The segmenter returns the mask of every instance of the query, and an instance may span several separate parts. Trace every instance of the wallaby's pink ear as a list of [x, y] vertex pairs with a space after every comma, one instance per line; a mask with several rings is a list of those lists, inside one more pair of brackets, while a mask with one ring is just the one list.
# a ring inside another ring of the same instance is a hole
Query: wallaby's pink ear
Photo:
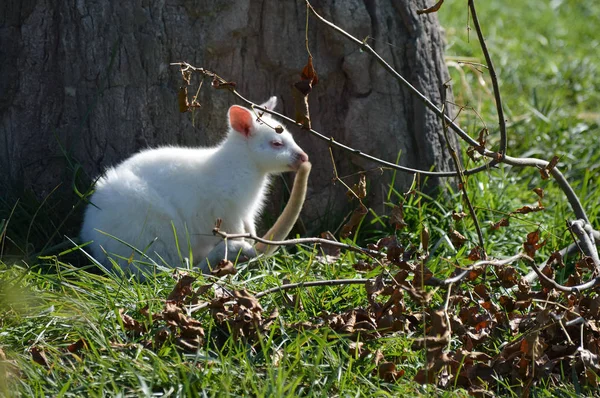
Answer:
[[236, 105], [232, 105], [229, 110], [229, 122], [231, 127], [236, 131], [247, 137], [250, 136], [253, 125], [253, 120], [252, 113], [247, 109]]

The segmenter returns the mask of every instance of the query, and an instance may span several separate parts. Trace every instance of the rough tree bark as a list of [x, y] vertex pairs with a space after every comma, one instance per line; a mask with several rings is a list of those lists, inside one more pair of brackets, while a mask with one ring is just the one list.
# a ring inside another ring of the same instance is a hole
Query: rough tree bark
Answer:
[[[70, 191], [75, 164], [80, 164], [90, 180], [105, 167], [119, 161], [143, 147], [167, 144], [193, 146], [215, 144], [224, 134], [226, 109], [235, 101], [233, 95], [204, 86], [201, 92], [202, 108], [196, 112], [193, 123], [189, 114], [180, 114], [176, 103], [181, 74], [170, 62], [184, 61], [213, 70], [238, 84], [238, 90], [257, 103], [274, 94], [280, 97], [284, 114], [293, 115], [293, 102], [290, 88], [308, 58], [304, 45], [306, 8], [303, 1], [259, 0], [225, 0], [91, 1], [5, 0], [0, 9], [0, 189], [15, 192], [30, 188], [42, 197], [61, 182], [66, 193]], [[401, 164], [420, 169], [451, 170], [450, 160], [445, 151], [440, 121], [403, 87], [393, 80], [371, 57], [312, 17], [309, 24], [310, 47], [320, 80], [310, 98], [313, 127], [327, 136], [392, 162], [402, 150]], [[426, 1], [374, 0], [314, 0], [313, 5], [324, 16], [359, 38], [369, 38], [369, 43], [408, 80], [436, 103], [441, 104], [441, 85], [449, 78], [443, 59], [443, 43], [436, 15], [416, 15], [416, 10], [427, 6]], [[314, 165], [307, 205], [309, 220], [326, 216], [346, 205], [343, 186], [332, 184], [332, 167], [327, 147], [301, 130], [291, 129], [298, 141], [310, 155]], [[341, 177], [374, 166], [343, 152], [333, 151]], [[391, 179], [391, 173], [369, 172], [372, 207]], [[406, 187], [413, 176], [399, 174], [398, 187]]]

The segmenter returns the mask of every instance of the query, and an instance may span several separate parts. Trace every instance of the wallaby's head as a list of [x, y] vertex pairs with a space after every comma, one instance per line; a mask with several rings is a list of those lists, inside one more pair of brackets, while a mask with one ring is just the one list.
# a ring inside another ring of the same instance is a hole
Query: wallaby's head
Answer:
[[[291, 134], [284, 128], [280, 134], [274, 129], [281, 125], [268, 114], [256, 109], [256, 112], [240, 106], [234, 105], [229, 110], [230, 138], [248, 150], [249, 156], [256, 164], [261, 171], [268, 173], [275, 173], [293, 170], [297, 170], [300, 165], [308, 161], [308, 156], [295, 142]], [[277, 98], [274, 96], [260, 106], [273, 110], [277, 103]]]

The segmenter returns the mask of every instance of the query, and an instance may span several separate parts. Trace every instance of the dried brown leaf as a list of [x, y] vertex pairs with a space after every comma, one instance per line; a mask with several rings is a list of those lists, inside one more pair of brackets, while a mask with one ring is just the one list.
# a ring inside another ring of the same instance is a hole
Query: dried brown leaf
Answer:
[[483, 299], [485, 300], [489, 299], [490, 296], [486, 286], [485, 284], [479, 284], [474, 287], [474, 291]]
[[458, 221], [466, 217], [468, 215], [464, 212], [455, 212], [453, 209], [452, 214], [452, 218], [454, 221]]
[[32, 354], [32, 359], [37, 363], [47, 368], [51, 366], [50, 365], [44, 351], [35, 346], [30, 349], [31, 356]]
[[457, 231], [453, 229], [452, 228], [449, 232], [449, 237], [451, 241], [456, 248], [459, 248], [463, 246], [463, 244], [468, 240], [465, 236], [461, 234]]
[[537, 212], [541, 211], [545, 209], [545, 207], [541, 206], [538, 204], [539, 205], [534, 207], [530, 206], [524, 206], [510, 213], [511, 214], [527, 214], [533, 212]]
[[235, 89], [235, 88], [237, 84], [234, 82], [224, 82], [220, 81], [217, 77], [214, 77], [211, 84], [213, 88], [218, 89]]
[[73, 343], [67, 347], [67, 350], [72, 353], [76, 353], [80, 351], [83, 348], [87, 348], [88, 345], [84, 339], [80, 339]]
[[503, 218], [497, 222], [493, 224], [491, 224], [490, 228], [493, 230], [498, 230], [501, 228], [499, 227], [509, 226], [509, 219], [507, 218]]
[[169, 338], [170, 337], [172, 333], [169, 327], [164, 326], [157, 330], [154, 337], [153, 344], [154, 349], [160, 349]]
[[397, 370], [395, 364], [391, 362], [383, 362], [378, 365], [378, 373], [379, 377], [387, 382], [392, 383], [396, 381], [400, 377], [404, 375], [404, 370]]
[[179, 111], [182, 113], [188, 112], [189, 108], [188, 95], [188, 91], [187, 86], [182, 86], [179, 91], [178, 94], [178, 99]]
[[260, 304], [257, 299], [246, 290], [242, 289], [243, 290], [234, 290], [233, 295], [236, 299], [239, 304], [244, 307], [254, 312], [262, 312], [263, 310]]
[[470, 145], [467, 149], [467, 156], [474, 162], [479, 162], [483, 157], [475, 147], [471, 146]]
[[[321, 249], [324, 255], [329, 256], [330, 256], [336, 259], [339, 258], [341, 252], [341, 248], [323, 243], [322, 245], [321, 243]], [[321, 238], [333, 241], [337, 241], [337, 240], [333, 234], [329, 231], [325, 231], [320, 234]]]
[[517, 284], [518, 278], [520, 277], [518, 271], [514, 267], [508, 266], [503, 266], [496, 269], [498, 277], [502, 283], [502, 286], [506, 288], [511, 287]]
[[355, 326], [356, 322], [356, 312], [354, 311], [350, 311], [347, 315], [343, 325], [338, 331], [342, 333], [353, 333], [354, 331]]
[[522, 339], [520, 347], [520, 351], [525, 354], [530, 358], [534, 360], [541, 358], [544, 352], [547, 347], [543, 340], [540, 337], [540, 333], [537, 331], [535, 331], [530, 333]]
[[375, 298], [382, 293], [385, 288], [385, 285], [383, 279], [383, 274], [379, 274], [374, 280], [370, 280], [365, 283], [365, 289], [367, 294], [367, 298], [371, 303]]
[[554, 262], [560, 268], [564, 268], [565, 264], [564, 264], [562, 256], [559, 251], [554, 251], [549, 257], [546, 263], [551, 266]]
[[403, 212], [403, 205], [401, 204], [399, 205], [395, 205], [392, 210], [389, 218], [390, 224], [394, 226], [396, 230], [405, 228], [408, 224], [405, 222]]
[[419, 287], [425, 285], [429, 279], [433, 278], [433, 272], [427, 267], [422, 264], [418, 265], [414, 271], [414, 275], [413, 284], [414, 285]]
[[313, 59], [311, 55], [309, 55], [307, 63], [304, 67], [301, 73], [301, 79], [303, 80], [307, 80], [312, 84], [310, 85], [314, 86], [318, 84], [318, 78], [315, 68], [314, 70]]
[[364, 217], [368, 212], [367, 207], [361, 204], [358, 208], [355, 209], [351, 216], [349, 220], [342, 228], [340, 235], [343, 238], [350, 236], [354, 230], [360, 223]]
[[346, 194], [350, 200], [357, 198], [361, 200], [365, 198], [367, 194], [366, 187], [366, 176], [363, 172], [363, 174], [360, 174], [359, 181], [358, 183], [353, 185], [351, 189]]
[[294, 100], [295, 114], [295, 121], [307, 129], [311, 129], [310, 109], [309, 111], [308, 97], [314, 85], [318, 84], [318, 78], [312, 62], [312, 56], [309, 56], [308, 61], [301, 73], [301, 80], [293, 84], [292, 88], [292, 92]]
[[559, 160], [559, 156], [554, 156], [550, 161], [546, 167], [539, 169], [541, 176], [544, 180], [549, 178], [549, 174], [556, 166]]
[[469, 252], [468, 259], [472, 261], [477, 261], [482, 259], [483, 250], [482, 249], [480, 246], [476, 246]]
[[536, 230], [528, 234], [526, 242], [525, 241], [523, 245], [525, 253], [530, 257], [534, 258], [536, 251], [545, 245], [546, 241], [539, 243], [540, 235], [540, 231]]
[[378, 264], [364, 261], [365, 260], [359, 260], [351, 266], [357, 271], [371, 271], [378, 267]]
[[477, 141], [479, 144], [479, 149], [485, 149], [486, 139], [487, 134], [488, 136], [488, 131], [485, 127], [481, 129], [478, 135]]
[[559, 157], [555, 155], [549, 162], [550, 163], [546, 166], [546, 170], [549, 172], [550, 172], [555, 168], [559, 161]]
[[312, 89], [310, 82], [306, 80], [301, 81], [297, 82], [292, 86], [292, 93], [294, 100], [295, 117], [295, 121], [300, 124], [306, 129], [311, 129], [311, 124], [310, 113], [308, 101], [308, 96]]
[[133, 331], [137, 334], [142, 334], [145, 330], [145, 329], [142, 324], [125, 313], [125, 309], [124, 308], [120, 308], [119, 310], [119, 314], [121, 318], [125, 330]]
[[237, 270], [232, 262], [224, 259], [220, 261], [218, 265], [209, 272], [216, 277], [220, 277], [226, 275], [233, 275], [237, 273]]
[[196, 279], [196, 278], [191, 276], [187, 274], [183, 274], [167, 298], [167, 301], [174, 301], [179, 303], [183, 301], [187, 296], [191, 296], [193, 293], [191, 286]]

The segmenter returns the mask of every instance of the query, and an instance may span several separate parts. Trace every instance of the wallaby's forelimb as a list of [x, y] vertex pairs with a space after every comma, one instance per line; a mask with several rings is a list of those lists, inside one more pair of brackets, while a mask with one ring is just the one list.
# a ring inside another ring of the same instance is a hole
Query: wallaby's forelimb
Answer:
[[[300, 165], [295, 177], [290, 197], [283, 211], [275, 223], [263, 237], [263, 239], [272, 240], [276, 241], [285, 239], [293, 227], [302, 209], [305, 200], [307, 188], [307, 183], [311, 168], [310, 162], [306, 161]], [[226, 239], [218, 244], [202, 261], [198, 266], [204, 274], [209, 272], [211, 267], [215, 267], [223, 258], [234, 262], [240, 256], [245, 259], [253, 258], [261, 254], [270, 255], [279, 247], [258, 242], [254, 247], [249, 242], [242, 240], [228, 240]]]

